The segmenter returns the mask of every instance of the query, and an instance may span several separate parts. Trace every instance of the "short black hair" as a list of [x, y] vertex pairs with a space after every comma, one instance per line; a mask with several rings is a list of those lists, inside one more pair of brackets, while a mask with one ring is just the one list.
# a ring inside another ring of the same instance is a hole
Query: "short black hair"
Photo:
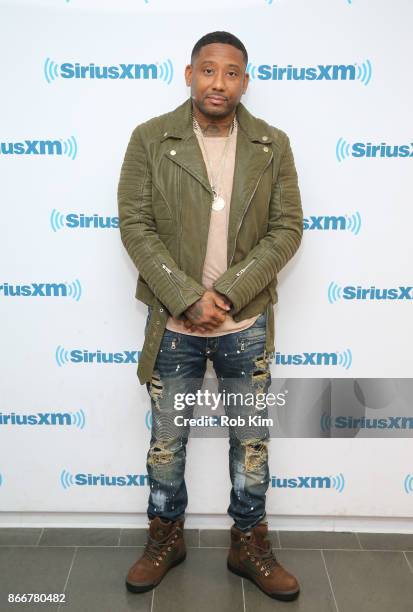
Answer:
[[217, 31], [206, 34], [198, 40], [193, 48], [191, 55], [191, 64], [193, 64], [194, 60], [199, 53], [200, 49], [205, 46], [209, 44], [216, 43], [228, 44], [234, 46], [242, 52], [244, 61], [247, 66], [248, 62], [248, 54], [246, 49], [243, 43], [234, 35], [228, 32], [224, 31]]

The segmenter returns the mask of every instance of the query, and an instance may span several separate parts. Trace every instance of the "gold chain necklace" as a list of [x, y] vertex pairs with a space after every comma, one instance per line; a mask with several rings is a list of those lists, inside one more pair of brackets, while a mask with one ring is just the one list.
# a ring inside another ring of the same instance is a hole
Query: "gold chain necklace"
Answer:
[[212, 208], [215, 211], [222, 211], [225, 207], [225, 200], [222, 195], [219, 195], [219, 187], [224, 166], [227, 151], [230, 139], [237, 126], [236, 116], [235, 116], [227, 134], [224, 150], [218, 165], [219, 177], [217, 172], [215, 176], [213, 176], [211, 164], [206, 150], [204, 138], [201, 127], [195, 117], [193, 115], [193, 127], [195, 132], [199, 134], [205, 157], [211, 178], [211, 187], [213, 195]]

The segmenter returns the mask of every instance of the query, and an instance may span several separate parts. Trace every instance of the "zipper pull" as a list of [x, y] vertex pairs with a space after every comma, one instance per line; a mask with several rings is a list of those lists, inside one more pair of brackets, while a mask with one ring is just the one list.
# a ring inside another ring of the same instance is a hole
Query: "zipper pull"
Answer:
[[247, 266], [239, 270], [240, 271], [236, 273], [237, 278], [238, 277], [256, 260], [254, 259], [252, 259], [247, 265]]
[[170, 275], [172, 272], [163, 262], [161, 265], [163, 269], [165, 269]]

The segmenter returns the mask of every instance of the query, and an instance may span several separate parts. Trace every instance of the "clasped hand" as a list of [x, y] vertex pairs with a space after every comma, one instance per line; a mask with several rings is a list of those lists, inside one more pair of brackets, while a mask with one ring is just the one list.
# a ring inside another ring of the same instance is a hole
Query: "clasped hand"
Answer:
[[227, 312], [231, 307], [231, 303], [226, 297], [213, 290], [206, 290], [202, 297], [188, 308], [184, 313], [186, 317], [184, 324], [187, 329], [192, 332], [197, 331], [203, 332], [208, 331], [212, 331], [224, 322]]

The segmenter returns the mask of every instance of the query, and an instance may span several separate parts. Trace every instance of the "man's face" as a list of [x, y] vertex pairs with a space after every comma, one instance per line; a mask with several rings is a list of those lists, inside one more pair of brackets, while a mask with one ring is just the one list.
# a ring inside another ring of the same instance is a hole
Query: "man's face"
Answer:
[[231, 114], [239, 102], [242, 95], [246, 90], [248, 85], [248, 76], [245, 72], [246, 69], [241, 51], [229, 44], [213, 43], [201, 48], [199, 55], [195, 57], [193, 65], [188, 65], [185, 70], [186, 85], [191, 87], [191, 95], [194, 103], [198, 110], [208, 118], [223, 118]]

